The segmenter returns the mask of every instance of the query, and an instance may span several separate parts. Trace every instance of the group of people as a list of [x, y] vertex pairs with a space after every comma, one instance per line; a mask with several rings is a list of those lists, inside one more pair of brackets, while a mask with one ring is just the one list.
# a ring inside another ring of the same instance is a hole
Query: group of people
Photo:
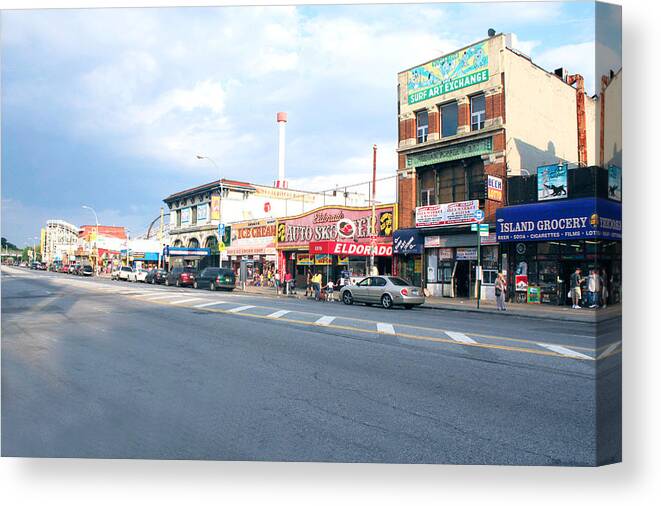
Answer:
[[592, 308], [600, 307], [607, 308], [608, 292], [608, 279], [605, 270], [596, 268], [590, 269], [588, 277], [581, 277], [582, 270], [578, 266], [570, 278], [570, 293], [572, 301], [572, 309], [581, 309], [582, 291], [583, 285], [587, 290], [587, 307]]

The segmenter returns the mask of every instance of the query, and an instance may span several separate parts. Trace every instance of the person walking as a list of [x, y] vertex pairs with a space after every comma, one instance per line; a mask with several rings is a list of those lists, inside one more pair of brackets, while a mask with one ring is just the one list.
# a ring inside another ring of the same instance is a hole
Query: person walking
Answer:
[[587, 282], [588, 294], [588, 308], [597, 308], [598, 302], [598, 296], [601, 292], [601, 287], [599, 281], [599, 277], [597, 269], [591, 269], [588, 278]]
[[322, 281], [322, 277], [321, 273], [316, 273], [318, 274], [313, 275], [311, 279], [312, 285], [313, 291], [314, 289], [315, 300], [319, 301], [320, 299], [320, 294]]
[[310, 270], [309, 267], [306, 271], [306, 289], [305, 296], [309, 298], [312, 294], [313, 290], [312, 289], [312, 275]]
[[602, 308], [607, 308], [608, 292], [607, 282], [608, 280], [607, 273], [605, 269], [602, 269], [600, 279], [602, 292], [601, 293], [601, 300]]
[[499, 271], [496, 278], [495, 287], [495, 294], [496, 298], [497, 308], [499, 310], [505, 311], [506, 309], [505, 305], [506, 295], [506, 284], [504, 276], [501, 271]]
[[278, 270], [276, 270], [274, 276], [274, 281], [276, 290], [276, 294], [279, 295], [280, 293], [280, 275]]
[[572, 301], [572, 309], [580, 309], [581, 291], [581, 284], [585, 281], [581, 276], [581, 271], [580, 267], [576, 267], [575, 271], [570, 277], [570, 290]]

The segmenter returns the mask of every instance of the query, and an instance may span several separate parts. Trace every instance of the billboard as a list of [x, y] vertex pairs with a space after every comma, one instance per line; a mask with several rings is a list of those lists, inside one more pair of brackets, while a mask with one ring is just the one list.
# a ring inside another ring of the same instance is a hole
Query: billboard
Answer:
[[608, 198], [621, 202], [622, 198], [622, 179], [621, 168], [611, 164], [608, 168]]
[[487, 42], [485, 41], [411, 69], [407, 73], [407, 83], [408, 105], [413, 104], [489, 80]]
[[211, 198], [211, 220], [220, 220], [220, 195], [212, 195]]
[[479, 222], [476, 216], [476, 212], [479, 211], [479, 200], [471, 200], [451, 203], [417, 207], [415, 211], [415, 226], [418, 228], [470, 224]]
[[209, 204], [204, 203], [206, 204], [201, 204], [197, 206], [197, 218], [198, 222], [204, 222], [208, 220], [208, 214]]
[[538, 201], [542, 201], [549, 200], [567, 198], [567, 164], [556, 164], [537, 167]]
[[191, 211], [190, 207], [186, 207], [188, 208], [183, 208], [181, 211], [181, 224], [185, 224], [190, 222], [191, 215]]
[[490, 200], [500, 202], [502, 201], [503, 189], [503, 182], [501, 178], [496, 176], [488, 175], [487, 178], [487, 199]]

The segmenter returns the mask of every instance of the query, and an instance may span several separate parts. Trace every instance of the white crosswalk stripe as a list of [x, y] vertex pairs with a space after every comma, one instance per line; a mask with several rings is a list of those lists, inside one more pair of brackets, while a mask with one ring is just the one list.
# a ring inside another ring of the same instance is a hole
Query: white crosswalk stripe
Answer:
[[558, 345], [549, 344], [543, 343], [537, 343], [541, 346], [552, 351], [561, 355], [574, 358], [578, 358], [588, 360], [594, 360], [594, 358], [584, 354], [568, 348]]
[[379, 322], [377, 324], [377, 331], [380, 333], [395, 335], [396, 333], [392, 324]]
[[281, 310], [277, 311], [268, 315], [267, 317], [269, 318], [273, 318], [275, 319], [280, 318], [285, 315], [291, 312], [292, 311], [286, 310]]
[[216, 305], [225, 304], [228, 302], [224, 301], [213, 301], [215, 302], [210, 302], [196, 305], [193, 307], [198, 308], [202, 308], [211, 306]]
[[244, 311], [248, 309], [250, 309], [256, 307], [252, 305], [244, 305], [246, 306], [242, 306], [238, 307], [228, 310], [229, 313], [236, 313]]
[[181, 304], [193, 301], [197, 301], [202, 299], [199, 298], [190, 298], [186, 299], [180, 300], [170, 302], [171, 305], [177, 304]]
[[448, 331], [444, 331], [449, 337], [455, 341], [460, 342], [471, 344], [477, 343], [476, 342], [476, 341], [464, 334], [459, 332]]
[[170, 298], [179, 297], [181, 296], [177, 294], [176, 295], [175, 294], [171, 295], [162, 295], [148, 299], [148, 300], [153, 301]]
[[323, 326], [329, 326], [335, 318], [336, 317], [330, 316], [322, 316], [322, 317], [315, 321], [315, 324]]

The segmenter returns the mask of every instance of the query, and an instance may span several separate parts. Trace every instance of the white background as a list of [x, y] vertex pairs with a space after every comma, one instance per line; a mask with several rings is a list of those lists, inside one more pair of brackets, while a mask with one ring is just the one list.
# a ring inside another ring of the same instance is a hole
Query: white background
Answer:
[[[661, 423], [659, 412], [659, 378], [661, 351], [657, 320], [659, 301], [659, 181], [660, 161], [652, 150], [660, 144], [659, 111], [659, 14], [654, 2], [624, 0], [624, 143], [626, 147], [624, 259], [625, 263], [624, 440], [624, 463], [599, 469], [431, 466], [201, 462], [7, 459], [0, 460], [0, 498], [6, 504], [95, 504], [188, 504], [235, 503], [340, 504], [344, 503], [413, 504], [420, 502], [439, 504], [535, 504], [652, 504], [652, 497], [661, 497], [658, 443]], [[2, 8], [51, 7], [48, 2], [0, 1]], [[130, 2], [57, 2], [57, 6], [122, 6]], [[140, 5], [185, 5], [181, 2], [138, 0]], [[190, 4], [219, 4], [199, 1]]]

